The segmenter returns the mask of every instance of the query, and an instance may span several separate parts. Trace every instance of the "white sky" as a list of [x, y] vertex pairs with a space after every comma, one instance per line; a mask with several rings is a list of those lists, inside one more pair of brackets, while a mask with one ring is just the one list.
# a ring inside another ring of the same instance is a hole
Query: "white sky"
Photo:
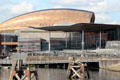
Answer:
[[95, 14], [96, 18], [95, 22], [98, 23], [107, 23], [116, 24], [120, 24], [120, 0], [0, 0], [0, 23], [5, 21], [6, 20], [19, 15], [30, 12], [38, 10], [48, 9], [55, 8], [68, 8], [75, 9], [86, 10], [93, 11]]

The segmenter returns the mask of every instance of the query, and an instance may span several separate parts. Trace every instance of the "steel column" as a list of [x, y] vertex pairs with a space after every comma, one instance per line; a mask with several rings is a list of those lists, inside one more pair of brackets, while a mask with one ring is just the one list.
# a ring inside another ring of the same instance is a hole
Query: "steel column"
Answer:
[[67, 48], [67, 31], [66, 34], [66, 43], [65, 47]]
[[84, 30], [82, 30], [82, 50], [84, 50]]
[[4, 32], [3, 36], [4, 34], [4, 55], [6, 55], [6, 34]]
[[48, 49], [50, 53], [51, 50], [51, 45], [50, 40], [51, 36], [51, 32], [50, 31], [48, 32], [49, 36], [48, 43], [49, 41]]
[[99, 44], [99, 48], [101, 48], [101, 29], [100, 31], [100, 37]]

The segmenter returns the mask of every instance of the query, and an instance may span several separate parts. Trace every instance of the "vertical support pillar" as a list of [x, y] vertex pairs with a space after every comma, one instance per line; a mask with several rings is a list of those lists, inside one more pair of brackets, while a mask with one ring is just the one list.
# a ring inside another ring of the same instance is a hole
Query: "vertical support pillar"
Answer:
[[[20, 40], [20, 34], [18, 34], [18, 42], [17, 49], [17, 53], [20, 54], [19, 59], [22, 59], [21, 52], [21, 50], [20, 43], [21, 45]], [[28, 47], [28, 45], [26, 46]], [[27, 48], [27, 49], [28, 49], [29, 48]]]
[[22, 69], [23, 60], [21, 59], [20, 58], [17, 62], [17, 67], [19, 71]]
[[84, 30], [82, 30], [82, 50], [84, 50]]
[[69, 44], [71, 45], [69, 47], [71, 50], [72, 46], [72, 34], [74, 33], [70, 32], [70, 40]]
[[6, 55], [6, 37], [4, 32], [4, 55]]
[[65, 47], [67, 50], [67, 44], [68, 46], [67, 41], [67, 31], [66, 33], [66, 40]]
[[117, 40], [120, 40], [120, 36], [119, 38], [120, 34], [120, 28], [118, 27], [116, 31], [117, 31]]
[[49, 38], [48, 43], [49, 41], [48, 47], [49, 53], [51, 50], [51, 45], [50, 40], [51, 36], [51, 32], [49, 30], [48, 35], [49, 33]]
[[99, 44], [99, 48], [101, 48], [101, 29], [100, 31], [100, 37]]
[[18, 35], [18, 43], [17, 47], [18, 45], [17, 49], [17, 53], [19, 53], [20, 47], [19, 45], [20, 41], [20, 40]]

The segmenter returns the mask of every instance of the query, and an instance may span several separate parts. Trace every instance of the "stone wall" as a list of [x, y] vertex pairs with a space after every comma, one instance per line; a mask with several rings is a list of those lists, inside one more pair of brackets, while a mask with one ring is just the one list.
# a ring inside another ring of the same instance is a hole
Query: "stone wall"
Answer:
[[106, 47], [104, 48], [111, 49], [120, 49], [120, 41], [107, 41], [106, 43]]
[[99, 67], [101, 68], [108, 69], [109, 67], [120, 63], [120, 60], [118, 59], [112, 59], [114, 60], [111, 59], [109, 60], [101, 60], [99, 63]]

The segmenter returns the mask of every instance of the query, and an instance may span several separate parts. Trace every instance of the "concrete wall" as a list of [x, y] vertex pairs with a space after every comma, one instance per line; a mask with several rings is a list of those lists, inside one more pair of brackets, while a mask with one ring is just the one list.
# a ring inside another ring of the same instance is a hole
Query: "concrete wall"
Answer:
[[[23, 29], [19, 30], [16, 32], [19, 36], [19, 38], [39, 38], [47, 40], [49, 39], [49, 32], [41, 30], [34, 29], [28, 28]], [[64, 38], [64, 40], [66, 36], [66, 32], [51, 32], [50, 34], [51, 38]], [[68, 35], [69, 37], [69, 34]]]
[[101, 60], [99, 63], [99, 67], [101, 68], [105, 68], [106, 69], [112, 66], [120, 63], [120, 60], [114, 60], [110, 59], [112, 60]]

